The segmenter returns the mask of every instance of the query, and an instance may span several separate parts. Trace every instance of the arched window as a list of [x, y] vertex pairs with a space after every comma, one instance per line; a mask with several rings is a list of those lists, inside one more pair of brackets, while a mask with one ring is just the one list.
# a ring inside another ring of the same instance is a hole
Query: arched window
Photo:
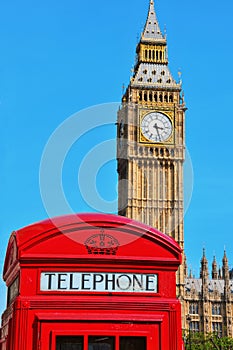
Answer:
[[173, 95], [171, 93], [169, 97], [169, 102], [173, 102]]
[[164, 97], [164, 101], [167, 102], [168, 102], [168, 96], [166, 94]]
[[192, 314], [198, 314], [199, 312], [198, 307], [198, 303], [190, 303], [189, 308], [189, 313]]
[[212, 329], [213, 333], [219, 334], [218, 335], [220, 338], [222, 335], [222, 323], [220, 322], [213, 322], [212, 325]]
[[199, 332], [199, 322], [197, 321], [193, 321], [191, 322], [190, 323], [190, 330], [193, 332]]
[[157, 102], [158, 101], [157, 94], [158, 93], [154, 93], [154, 101]]
[[148, 51], [146, 49], [145, 51], [145, 59], [147, 59], [148, 55]]
[[221, 315], [221, 308], [220, 304], [215, 303], [215, 304], [212, 305], [212, 315]]
[[147, 101], [147, 92], [144, 92], [144, 101]]
[[163, 97], [161, 93], [159, 96], [159, 101], [162, 102], [163, 102]]

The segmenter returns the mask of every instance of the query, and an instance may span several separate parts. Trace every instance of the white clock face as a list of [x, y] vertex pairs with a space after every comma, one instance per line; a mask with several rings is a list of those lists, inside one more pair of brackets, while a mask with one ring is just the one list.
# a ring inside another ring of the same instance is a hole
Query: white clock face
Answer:
[[144, 137], [153, 142], [161, 142], [165, 141], [171, 136], [172, 132], [172, 124], [170, 119], [165, 115], [159, 112], [152, 112], [144, 116], [141, 123], [141, 131]]

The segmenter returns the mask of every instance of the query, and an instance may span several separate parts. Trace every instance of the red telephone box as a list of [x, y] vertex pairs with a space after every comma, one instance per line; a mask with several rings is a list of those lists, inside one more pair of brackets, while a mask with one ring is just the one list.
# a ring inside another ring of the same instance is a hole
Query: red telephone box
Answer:
[[6, 255], [3, 276], [8, 289], [7, 307], [2, 316], [0, 350], [161, 350], [178, 350], [182, 349], [180, 304], [176, 297], [176, 272], [181, 261], [181, 249], [174, 240], [152, 228], [129, 219], [113, 215], [91, 214], [83, 214], [61, 217], [41, 222], [13, 232], [10, 238]]

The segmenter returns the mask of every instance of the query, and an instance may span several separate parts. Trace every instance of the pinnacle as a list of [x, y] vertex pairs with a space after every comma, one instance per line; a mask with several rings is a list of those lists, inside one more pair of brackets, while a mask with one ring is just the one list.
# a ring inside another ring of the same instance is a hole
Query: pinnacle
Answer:
[[224, 253], [223, 260], [222, 258], [223, 263], [228, 263], [227, 254], [226, 255], [226, 251], [224, 248]]
[[145, 41], [151, 41], [160, 40], [164, 40], [164, 38], [160, 30], [160, 29], [156, 15], [154, 5], [154, 1], [152, 0], [150, 0], [149, 10], [146, 23], [144, 29], [142, 36], [142, 40]]
[[207, 262], [206, 253], [206, 251], [204, 247], [203, 250], [202, 262]]
[[216, 265], [217, 266], [216, 256], [214, 256], [213, 259], [212, 265]]

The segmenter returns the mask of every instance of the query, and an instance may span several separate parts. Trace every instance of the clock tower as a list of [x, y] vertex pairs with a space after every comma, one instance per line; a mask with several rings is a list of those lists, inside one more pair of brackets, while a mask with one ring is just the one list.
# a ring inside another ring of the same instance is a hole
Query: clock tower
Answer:
[[[118, 172], [118, 191], [119, 195], [118, 208], [119, 214], [139, 221], [154, 227], [174, 238], [183, 250], [184, 247], [183, 208], [183, 168], [185, 148], [184, 132], [185, 106], [184, 99], [181, 95], [181, 83], [177, 83], [173, 78], [168, 66], [167, 45], [166, 37], [160, 30], [154, 7], [154, 1], [150, 0], [147, 20], [140, 40], [136, 49], [137, 58], [133, 73], [129, 84], [122, 98], [122, 105], [118, 113], [118, 133], [117, 150]], [[184, 291], [184, 265], [182, 265], [177, 274], [177, 295], [182, 298]]]

